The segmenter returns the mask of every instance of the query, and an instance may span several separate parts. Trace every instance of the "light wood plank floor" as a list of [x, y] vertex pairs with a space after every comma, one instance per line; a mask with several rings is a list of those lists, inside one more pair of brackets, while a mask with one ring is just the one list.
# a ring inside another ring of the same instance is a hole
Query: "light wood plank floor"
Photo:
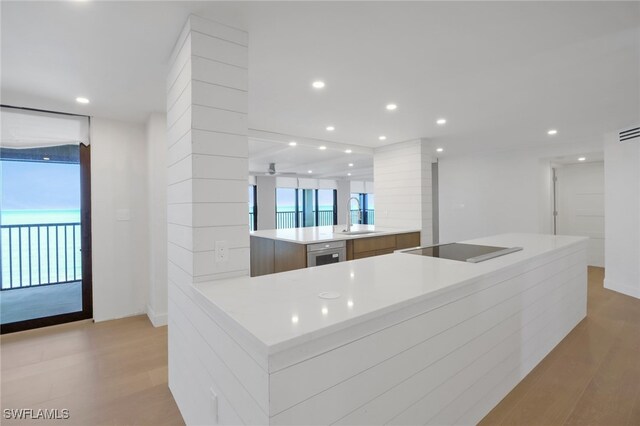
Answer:
[[69, 409], [70, 419], [51, 422], [40, 420], [7, 421], [3, 416], [0, 422], [3, 426], [11, 424], [35, 424], [42, 425], [52, 423], [71, 425], [182, 425], [183, 421], [167, 385], [167, 327], [154, 328], [145, 315], [100, 323], [87, 321], [2, 336], [0, 342], [1, 364], [1, 396], [2, 416], [5, 409], [32, 408]]
[[[141, 316], [95, 324], [86, 322], [3, 336], [1, 340], [1, 408], [68, 408], [72, 418], [56, 423], [70, 425], [180, 425], [184, 423], [167, 386], [167, 327], [154, 328], [145, 317]], [[603, 289], [603, 269], [590, 267], [588, 315], [508, 396], [485, 417], [482, 424], [538, 425], [577, 424], [608, 425], [640, 425], [640, 300]], [[44, 420], [13, 422], [2, 419], [2, 424], [49, 424]]]

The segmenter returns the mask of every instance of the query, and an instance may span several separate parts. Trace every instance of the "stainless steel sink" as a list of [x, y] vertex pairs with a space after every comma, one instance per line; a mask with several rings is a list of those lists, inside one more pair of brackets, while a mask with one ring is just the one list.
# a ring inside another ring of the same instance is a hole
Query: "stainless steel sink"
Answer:
[[344, 231], [340, 232], [341, 234], [348, 235], [360, 235], [373, 234], [381, 231], [359, 230], [361, 231], [350, 231], [348, 232]]

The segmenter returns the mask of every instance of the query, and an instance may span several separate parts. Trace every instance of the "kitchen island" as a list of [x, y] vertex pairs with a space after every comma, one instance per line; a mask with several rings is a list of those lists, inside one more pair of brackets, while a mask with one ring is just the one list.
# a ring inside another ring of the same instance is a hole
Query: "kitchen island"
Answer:
[[484, 417], [586, 314], [586, 238], [529, 234], [507, 234], [469, 241], [465, 243], [507, 247], [521, 246], [523, 250], [477, 264], [398, 253], [253, 278], [245, 277], [182, 286], [170, 285], [169, 381], [173, 393], [187, 424], [474, 424]]
[[396, 250], [420, 246], [420, 230], [412, 229], [399, 229], [383, 228], [370, 225], [352, 225], [347, 233], [344, 225], [330, 226], [289, 228], [254, 231], [250, 232], [251, 249], [251, 276], [258, 276], [304, 268], [317, 265], [314, 255], [309, 257], [309, 253], [323, 255], [317, 252], [324, 249], [328, 256], [333, 255], [335, 261], [352, 260], [392, 253]]

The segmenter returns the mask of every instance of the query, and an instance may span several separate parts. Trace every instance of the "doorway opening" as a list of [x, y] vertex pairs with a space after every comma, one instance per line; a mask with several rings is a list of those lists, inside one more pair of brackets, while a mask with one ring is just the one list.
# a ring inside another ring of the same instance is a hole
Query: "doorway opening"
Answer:
[[604, 267], [604, 162], [601, 155], [594, 154], [576, 158], [569, 162], [554, 163], [552, 167], [553, 221], [554, 235], [572, 235], [589, 237], [587, 253], [587, 263], [591, 266]]
[[[3, 334], [84, 319], [92, 318], [90, 179], [90, 147], [82, 143], [44, 143], [35, 133], [44, 130], [66, 132], [70, 123], [86, 120], [88, 131], [88, 117], [64, 118], [54, 126], [50, 124], [58, 117], [53, 113], [2, 107], [3, 125], [12, 124], [18, 113], [20, 126], [12, 135], [3, 134], [3, 145], [0, 151], [0, 173], [2, 177], [2, 207], [0, 214], [0, 329]], [[67, 141], [55, 133], [50, 139]], [[36, 138], [41, 146], [33, 146]]]

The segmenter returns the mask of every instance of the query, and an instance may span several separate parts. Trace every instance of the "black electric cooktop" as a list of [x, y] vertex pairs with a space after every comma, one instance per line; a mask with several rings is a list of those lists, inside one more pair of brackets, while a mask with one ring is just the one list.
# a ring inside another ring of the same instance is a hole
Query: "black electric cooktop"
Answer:
[[522, 247], [514, 247], [510, 248], [458, 243], [445, 244], [426, 247], [422, 247], [401, 251], [405, 253], [461, 261], [476, 263], [522, 250]]

